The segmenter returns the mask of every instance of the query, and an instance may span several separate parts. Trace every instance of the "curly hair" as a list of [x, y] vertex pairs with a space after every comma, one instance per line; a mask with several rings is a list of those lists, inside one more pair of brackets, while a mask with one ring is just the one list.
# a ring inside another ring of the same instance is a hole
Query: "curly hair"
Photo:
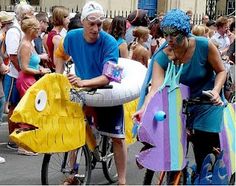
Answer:
[[111, 26], [110, 24], [109, 32], [116, 40], [120, 37], [124, 38], [126, 31], [126, 19], [122, 16], [116, 16], [112, 21]]
[[183, 11], [179, 9], [173, 9], [169, 11], [168, 11], [164, 17], [161, 23], [161, 29], [163, 30], [164, 27], [168, 27], [175, 28], [180, 31], [186, 35], [187, 35], [191, 32], [190, 17]]

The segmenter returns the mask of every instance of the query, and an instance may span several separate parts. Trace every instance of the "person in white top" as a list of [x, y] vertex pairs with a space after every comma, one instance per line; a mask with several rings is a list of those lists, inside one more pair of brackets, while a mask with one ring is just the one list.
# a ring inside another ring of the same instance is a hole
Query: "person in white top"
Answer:
[[229, 30], [229, 28], [228, 19], [225, 17], [221, 17], [216, 20], [216, 22], [217, 30], [215, 34], [211, 37], [211, 41], [216, 44], [218, 48], [220, 53], [222, 56], [225, 55], [229, 47], [230, 43], [230, 42], [229, 38], [227, 34]]
[[229, 26], [228, 19], [225, 17], [221, 17], [216, 20], [216, 22], [217, 30], [215, 34], [211, 37], [211, 40], [217, 47], [221, 56], [223, 63], [227, 72], [229, 72], [230, 68], [230, 64], [228, 63], [228, 59], [226, 55], [230, 45], [230, 40], [228, 36], [229, 30]]

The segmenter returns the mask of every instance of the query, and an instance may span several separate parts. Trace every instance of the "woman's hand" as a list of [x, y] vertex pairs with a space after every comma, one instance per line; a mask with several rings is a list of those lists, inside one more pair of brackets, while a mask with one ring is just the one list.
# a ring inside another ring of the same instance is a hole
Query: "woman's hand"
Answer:
[[142, 116], [144, 112], [144, 109], [142, 108], [136, 112], [132, 115], [132, 119], [134, 123], [140, 123]]
[[209, 95], [210, 101], [213, 101], [211, 102], [215, 105], [223, 105], [223, 101], [222, 101], [220, 96], [218, 92], [217, 91], [213, 89], [214, 90], [211, 90], [207, 91]]
[[41, 60], [49, 61], [49, 57], [47, 53], [42, 53], [44, 54], [40, 54], [39, 56]]
[[9, 66], [8, 66], [3, 63], [2, 63], [0, 67], [0, 74], [4, 74], [3, 75], [8, 73], [9, 71]]
[[46, 73], [51, 73], [51, 70], [49, 68], [45, 68], [40, 66], [40, 69], [39, 70], [41, 75], [48, 74]]

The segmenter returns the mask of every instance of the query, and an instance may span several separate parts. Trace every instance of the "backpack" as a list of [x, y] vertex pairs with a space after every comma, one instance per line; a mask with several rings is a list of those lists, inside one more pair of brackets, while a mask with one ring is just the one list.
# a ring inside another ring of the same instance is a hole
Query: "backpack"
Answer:
[[[5, 65], [8, 65], [10, 63], [10, 59], [9, 56], [6, 51], [6, 45], [5, 41], [6, 37], [6, 32], [2, 32], [0, 36], [0, 58], [1, 56], [3, 60]], [[8, 31], [10, 28], [15, 28], [19, 31], [20, 35], [20, 40], [21, 42], [22, 35], [21, 30], [17, 27], [13, 25], [14, 26], [9, 27]]]

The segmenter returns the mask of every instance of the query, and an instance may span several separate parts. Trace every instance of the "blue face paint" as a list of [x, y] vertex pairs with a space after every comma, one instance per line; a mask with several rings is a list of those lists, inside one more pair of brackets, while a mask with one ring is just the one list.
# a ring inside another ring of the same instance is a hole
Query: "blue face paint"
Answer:
[[181, 33], [179, 33], [176, 38], [176, 42], [178, 45], [182, 43], [184, 38], [184, 35]]
[[175, 39], [177, 44], [180, 45], [182, 42], [184, 38], [184, 34], [180, 31], [175, 28], [169, 27], [165, 27], [164, 29], [163, 27], [163, 33], [165, 38], [166, 36], [166, 40], [169, 41], [169, 39]]

